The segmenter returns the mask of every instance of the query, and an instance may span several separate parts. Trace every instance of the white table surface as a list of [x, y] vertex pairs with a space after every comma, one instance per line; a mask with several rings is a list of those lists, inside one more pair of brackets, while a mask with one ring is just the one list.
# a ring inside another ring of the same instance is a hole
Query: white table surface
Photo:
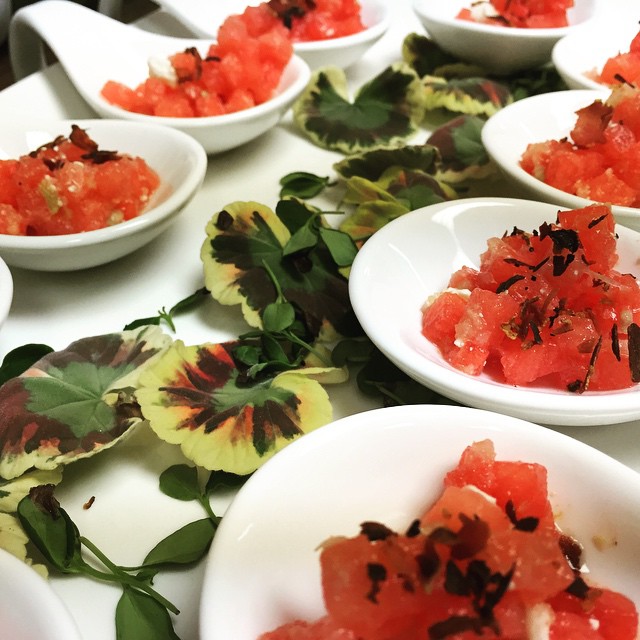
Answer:
[[[342, 156], [317, 148], [299, 134], [287, 116], [280, 125], [251, 144], [210, 159], [204, 185], [176, 225], [146, 248], [113, 264], [86, 271], [56, 274], [12, 269], [15, 291], [10, 315], [0, 333], [0, 357], [19, 345], [41, 341], [59, 350], [78, 338], [121, 330], [130, 320], [153, 315], [163, 306], [169, 307], [203, 285], [199, 250], [204, 238], [204, 227], [212, 214], [234, 200], [256, 200], [273, 207], [278, 202], [279, 178], [297, 169], [328, 176], [333, 162]], [[162, 495], [157, 488], [157, 476], [171, 464], [183, 461], [179, 450], [140, 430], [127, 442], [90, 460], [80, 461], [67, 468], [57, 496], [84, 534], [120, 565], [136, 564], [159, 539], [204, 514], [197, 505], [175, 501]], [[57, 64], [20, 81], [0, 93], [0, 117], [3, 121], [47, 117], [74, 118], [95, 117], [70, 83], [61, 67]], [[120, 594], [119, 589], [76, 577], [52, 577], [52, 585], [66, 603], [86, 640], [115, 640], [114, 609]], [[410, 32], [425, 33], [412, 12], [409, 0], [394, 2], [393, 23], [387, 34], [347, 74], [354, 87], [373, 77], [387, 65], [399, 59], [402, 39]], [[227, 340], [247, 330], [238, 308], [223, 307], [211, 300], [196, 312], [176, 318], [177, 336], [189, 344]], [[182, 640], [198, 639], [199, 592], [205, 563], [187, 571], [160, 574], [155, 586], [181, 609], [175, 628]], [[640, 472], [639, 422], [603, 427], [566, 427], [559, 430], [599, 449]], [[329, 389], [336, 418], [376, 406], [349, 383]], [[178, 35], [190, 36], [168, 15], [159, 12], [140, 22], [143, 28]], [[637, 21], [635, 0], [606, 0], [613, 15], [623, 11]], [[221, 515], [229, 502], [230, 496], [214, 499], [213, 506]], [[92, 495], [96, 499], [90, 510], [81, 508]]]

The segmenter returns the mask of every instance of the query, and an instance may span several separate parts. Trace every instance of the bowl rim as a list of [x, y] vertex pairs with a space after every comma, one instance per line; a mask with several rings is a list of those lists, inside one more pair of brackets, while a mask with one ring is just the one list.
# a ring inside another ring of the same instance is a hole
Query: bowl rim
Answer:
[[[583, 95], [585, 99], [584, 104], [578, 106], [588, 106], [587, 99], [607, 98], [611, 91], [603, 86], [599, 89], [573, 89], [557, 92], [541, 94], [528, 97], [508, 105], [489, 118], [483, 127], [481, 134], [483, 144], [487, 152], [500, 170], [532, 191], [541, 194], [550, 202], [554, 202], [561, 206], [576, 208], [582, 207], [592, 204], [596, 201], [574, 195], [547, 184], [528, 173], [517, 163], [513, 164], [504, 157], [517, 149], [515, 145], [511, 146], [507, 149], [493, 138], [495, 128], [503, 126], [505, 120], [511, 119], [512, 115], [529, 108], [536, 103], [540, 105], [539, 112], [544, 113], [554, 101], [558, 100], [558, 94], [568, 99], [572, 95], [578, 101]], [[620, 205], [611, 205], [614, 217], [623, 216], [630, 218], [640, 218], [640, 208], [628, 207]], [[543, 142], [552, 138], [546, 138], [546, 140], [537, 140], [529, 142]], [[520, 156], [524, 151], [526, 146], [520, 150]]]
[[[175, 145], [188, 152], [194, 163], [193, 170], [186, 172], [183, 181], [169, 193], [166, 199], [135, 217], [109, 227], [76, 233], [44, 236], [17, 236], [6, 234], [0, 234], [0, 250], [22, 251], [71, 249], [75, 247], [95, 245], [115, 240], [142, 232], [173, 216], [177, 215], [182, 207], [196, 193], [204, 179], [207, 166], [207, 156], [201, 144], [184, 132], [154, 123], [140, 123], [117, 119], [55, 119], [24, 122], [24, 128], [47, 127], [53, 129], [68, 128], [72, 123], [84, 128], [129, 129], [136, 133], [145, 130], [149, 134], [169, 140]], [[12, 129], [21, 126], [14, 123]]]
[[[276, 95], [259, 105], [231, 113], [214, 116], [192, 117], [185, 118], [149, 115], [129, 111], [111, 104], [98, 93], [89, 92], [84, 88], [77, 87], [84, 93], [85, 99], [109, 118], [161, 125], [185, 131], [201, 130], [206, 129], [210, 131], [234, 125], [238, 126], [251, 123], [287, 107], [302, 91], [307, 84], [311, 76], [311, 70], [305, 61], [299, 56], [294, 53], [283, 71]], [[291, 82], [283, 87], [289, 75], [291, 76]]]

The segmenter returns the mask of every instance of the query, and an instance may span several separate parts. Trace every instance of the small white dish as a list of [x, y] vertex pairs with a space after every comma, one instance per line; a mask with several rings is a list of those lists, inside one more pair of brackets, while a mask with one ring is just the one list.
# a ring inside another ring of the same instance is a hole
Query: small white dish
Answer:
[[81, 640], [80, 634], [65, 605], [44, 579], [22, 561], [0, 548], [0, 621], [0, 637], [15, 640]]
[[201, 143], [207, 153], [219, 153], [239, 146], [254, 139], [276, 125], [306, 85], [310, 77], [310, 69], [299, 57], [293, 56], [283, 74], [275, 96], [263, 104], [233, 113], [211, 117], [176, 118], [152, 116], [129, 112], [110, 103], [101, 96], [101, 89], [108, 80], [114, 80], [134, 88], [149, 76], [148, 63], [150, 57], [166, 57], [193, 46], [204, 54], [212, 41], [177, 38], [151, 33], [123, 23], [73, 2], [62, 0], [43, 0], [18, 10], [12, 19], [9, 40], [11, 61], [15, 76], [19, 79], [41, 68], [43, 59], [42, 42], [46, 42], [55, 54], [78, 91], [91, 108], [100, 116], [168, 126], [187, 133]]
[[[544, 221], [555, 221], [558, 207], [545, 203], [505, 198], [469, 198], [430, 206], [409, 213], [393, 221], [374, 234], [359, 251], [351, 270], [349, 281], [350, 296], [355, 313], [367, 335], [388, 358], [413, 378], [440, 393], [464, 404], [546, 424], [561, 425], [600, 425], [630, 421], [640, 417], [640, 388], [636, 386], [617, 392], [586, 392], [580, 395], [539, 387], [518, 387], [500, 383], [483, 373], [478, 376], [467, 375], [447, 364], [436, 347], [421, 334], [421, 308], [428, 297], [445, 289], [452, 273], [464, 265], [478, 268], [481, 253], [485, 251], [489, 237], [501, 236], [515, 226], [526, 231], [537, 229]], [[619, 271], [639, 274], [640, 233], [618, 226]]]
[[[582, 542], [592, 581], [620, 591], [640, 606], [640, 476], [622, 464], [572, 438], [534, 424], [498, 414], [461, 407], [420, 405], [370, 410], [333, 422], [295, 441], [272, 458], [247, 481], [229, 507], [216, 534], [206, 566], [200, 613], [200, 640], [255, 640], [259, 635], [295, 618], [315, 620], [324, 614], [320, 578], [319, 545], [331, 536], [356, 536], [362, 521], [377, 521], [402, 532], [441, 493], [444, 474], [455, 466], [465, 446], [489, 437], [494, 443], [498, 459], [541, 463], [547, 467], [550, 495], [560, 528]], [[611, 545], [598, 551], [595, 539], [611, 541]]]
[[552, 61], [559, 74], [570, 89], [597, 89], [602, 90], [608, 86], [593, 79], [594, 75], [601, 72], [604, 65], [609, 58], [623, 52], [628, 51], [631, 40], [639, 31], [637, 20], [625, 20], [619, 19], [614, 23], [604, 23], [597, 21], [584, 28], [569, 34], [557, 42], [552, 51]]
[[[308, 64], [312, 70], [326, 66], [335, 66], [346, 68], [358, 61], [362, 56], [389, 28], [391, 12], [387, 3], [382, 0], [361, 0], [362, 14], [362, 21], [366, 29], [359, 33], [344, 37], [319, 41], [294, 43], [294, 52]], [[155, 0], [163, 9], [175, 17], [198, 37], [209, 38], [216, 38], [219, 27], [229, 15], [242, 13], [247, 6], [260, 4], [259, 0], [248, 1], [244, 0]]]
[[[516, 186], [523, 197], [555, 204], [569, 208], [580, 208], [593, 203], [593, 201], [568, 193], [546, 184], [525, 171], [520, 165], [521, 156], [530, 143], [567, 138], [576, 123], [576, 111], [591, 104], [596, 98], [605, 101], [611, 92], [603, 88], [599, 91], [591, 90], [575, 90], [556, 92], [534, 96], [515, 102], [496, 113], [485, 123], [481, 135], [485, 149], [506, 178]], [[618, 223], [640, 231], [640, 209], [613, 205], [612, 211]]]
[[414, 10], [430, 36], [441, 48], [465, 61], [482, 66], [488, 71], [497, 75], [506, 75], [543, 65], [550, 60], [553, 47], [559, 39], [590, 22], [596, 14], [596, 0], [576, 0], [575, 6], [568, 11], [569, 26], [560, 28], [537, 29], [503, 27], [481, 24], [455, 18], [461, 9], [469, 8], [472, 4], [472, 0], [414, 0]]
[[100, 148], [142, 157], [160, 176], [160, 186], [150, 201], [146, 210], [137, 217], [111, 227], [81, 233], [46, 236], [16, 236], [0, 234], [0, 255], [8, 265], [39, 271], [66, 271], [83, 269], [107, 263], [130, 253], [148, 243], [173, 224], [201, 186], [206, 172], [207, 158], [203, 148], [191, 137], [179, 131], [158, 125], [137, 123], [120, 120], [107, 120], [95, 119], [35, 123], [6, 122], [0, 125], [0, 158], [6, 159], [17, 158], [62, 135], [69, 136], [72, 124], [76, 124], [87, 132]]

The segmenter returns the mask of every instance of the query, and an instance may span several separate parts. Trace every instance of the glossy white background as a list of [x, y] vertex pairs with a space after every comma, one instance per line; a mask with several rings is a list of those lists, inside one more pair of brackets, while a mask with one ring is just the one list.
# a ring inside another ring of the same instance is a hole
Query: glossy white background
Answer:
[[[0, 355], [27, 342], [46, 342], [58, 349], [81, 337], [119, 330], [133, 319], [153, 315], [161, 307], [171, 305], [202, 286], [202, 268], [199, 256], [205, 225], [215, 211], [236, 200], [256, 200], [275, 207], [281, 177], [290, 171], [303, 170], [326, 176], [341, 155], [315, 148], [296, 131], [287, 116], [280, 125], [250, 144], [211, 158], [203, 187], [185, 211], [178, 225], [138, 252], [115, 263], [81, 273], [45, 274], [13, 269], [15, 292], [11, 313], [0, 335]], [[58, 496], [85, 535], [121, 564], [136, 564], [159, 539], [190, 521], [202, 517], [202, 511], [195, 504], [178, 502], [162, 495], [157, 488], [158, 473], [182, 459], [177, 448], [159, 442], [154, 436], [142, 431], [124, 445], [68, 467]], [[75, 90], [58, 64], [23, 80], [0, 93], [0, 118], [21, 116], [78, 118], [95, 116]], [[52, 579], [53, 587], [69, 607], [80, 628], [84, 640], [115, 640], [114, 611], [119, 589], [74, 577]], [[424, 33], [407, 0], [395, 1], [390, 31], [346, 74], [355, 88], [400, 58], [401, 41], [411, 31]], [[237, 308], [225, 308], [212, 301], [196, 312], [176, 319], [177, 336], [190, 344], [234, 338], [247, 328]], [[182, 640], [197, 640], [201, 582], [204, 564], [188, 572], [160, 575], [155, 585], [181, 609], [175, 629]], [[563, 432], [590, 443], [640, 472], [640, 442], [637, 437], [640, 422], [602, 428], [584, 427], [563, 428]], [[372, 404], [348, 384], [329, 388], [336, 418], [372, 408]], [[188, 38], [189, 34], [168, 14], [160, 13], [142, 23], [147, 28]], [[610, 0], [611, 8], [636, 23], [635, 0]], [[515, 194], [499, 184], [486, 186], [487, 193]], [[220, 514], [229, 502], [228, 497], [213, 502]], [[90, 510], [81, 509], [91, 496], [96, 498]], [[427, 132], [417, 138], [424, 142]]]

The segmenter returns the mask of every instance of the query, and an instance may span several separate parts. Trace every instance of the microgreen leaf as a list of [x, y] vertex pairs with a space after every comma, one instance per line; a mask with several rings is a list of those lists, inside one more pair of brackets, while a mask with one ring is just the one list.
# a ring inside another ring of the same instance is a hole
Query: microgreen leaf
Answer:
[[[353, 328], [355, 319], [348, 297], [348, 283], [323, 242], [316, 242], [313, 247], [288, 255], [284, 255], [284, 249], [291, 237], [289, 229], [271, 209], [254, 202], [235, 202], [214, 217], [207, 226], [207, 238], [203, 245], [201, 255], [204, 264], [205, 282], [214, 298], [224, 304], [241, 304], [244, 317], [252, 327], [261, 327], [264, 308], [270, 303], [285, 300], [296, 308], [296, 317], [303, 323], [308, 340], [334, 339], [336, 332], [347, 336]], [[294, 219], [306, 218], [302, 226], [312, 228], [318, 213], [311, 209], [303, 211], [304, 203], [282, 200], [289, 205], [276, 208], [285, 211], [289, 225], [297, 224]]]
[[307, 224], [299, 228], [291, 237], [285, 245], [283, 249], [283, 256], [286, 256], [315, 247], [318, 241], [318, 231], [313, 225], [313, 221], [310, 220], [311, 224]]
[[131, 322], [126, 325], [123, 330], [131, 330], [148, 325], [160, 325], [163, 321], [168, 325], [171, 330], [175, 332], [176, 328], [173, 320], [176, 315], [187, 311], [206, 300], [209, 292], [204, 286], [173, 305], [168, 312], [164, 306], [157, 313], [157, 315], [138, 319]]
[[159, 481], [159, 486], [161, 491], [168, 496], [178, 500], [185, 501], [197, 500], [200, 496], [201, 492], [198, 480], [198, 473], [195, 467], [183, 464], [178, 464], [170, 467], [161, 473]]
[[0, 367], [0, 385], [4, 384], [6, 381], [23, 373], [36, 362], [49, 353], [54, 350], [46, 344], [27, 344], [16, 348], [6, 354]]
[[53, 485], [44, 485], [31, 489], [28, 496], [22, 499], [18, 505], [17, 515], [21, 525], [31, 541], [52, 566], [64, 573], [79, 573], [83, 571], [84, 562], [80, 555], [80, 546], [79, 533], [75, 525], [53, 495]]
[[320, 237], [327, 247], [335, 263], [340, 267], [346, 267], [351, 265], [357, 253], [357, 248], [351, 237], [342, 231], [330, 228], [320, 227], [319, 232]]
[[319, 146], [347, 153], [351, 153], [381, 145], [396, 146], [415, 132], [424, 115], [424, 100], [418, 76], [409, 66], [402, 62], [387, 68], [357, 91], [353, 103], [349, 101], [346, 77], [344, 71], [335, 67], [326, 67], [315, 72], [305, 90], [293, 107], [294, 119], [297, 125]]
[[144, 560], [144, 567], [163, 565], [182, 565], [197, 562], [206, 554], [218, 526], [208, 517], [187, 524], [160, 541], [147, 555]]
[[116, 625], [116, 640], [180, 640], [174, 630], [168, 610], [147, 594], [125, 586], [121, 597], [117, 604], [115, 617]]
[[303, 199], [308, 199], [316, 196], [324, 190], [330, 183], [329, 177], [321, 177], [309, 172], [294, 172], [286, 175], [280, 179], [280, 184], [282, 188], [280, 191], [280, 198], [284, 198], [287, 196], [294, 196]]
[[291, 304], [284, 302], [275, 302], [266, 306], [262, 318], [264, 330], [268, 332], [280, 332], [290, 327], [295, 322], [295, 310]]
[[213, 471], [210, 475], [206, 485], [206, 490], [207, 494], [213, 493], [222, 490], [231, 490], [236, 489], [246, 482], [248, 476], [230, 473], [222, 471]]

